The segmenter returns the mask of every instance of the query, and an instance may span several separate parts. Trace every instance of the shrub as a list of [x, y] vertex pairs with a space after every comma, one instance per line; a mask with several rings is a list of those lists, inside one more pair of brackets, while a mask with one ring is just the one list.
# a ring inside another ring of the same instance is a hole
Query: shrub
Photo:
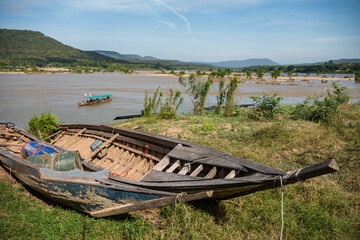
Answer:
[[176, 112], [179, 107], [182, 103], [184, 99], [184, 98], [181, 97], [181, 94], [179, 90], [178, 89], [175, 93], [173, 90], [174, 89], [170, 89], [165, 101], [165, 103], [161, 105], [160, 114], [160, 118], [164, 119], [168, 119], [176, 117]]
[[184, 87], [186, 92], [189, 96], [194, 106], [193, 111], [194, 114], [202, 114], [204, 111], [204, 107], [207, 95], [210, 89], [210, 87], [213, 83], [212, 79], [209, 77], [207, 81], [204, 81], [198, 77], [197, 77], [193, 74], [192, 74], [188, 77], [184, 77], [180, 76], [179, 79], [179, 83]]
[[254, 104], [256, 105], [256, 107], [253, 112], [250, 116], [252, 116], [252, 118], [258, 119], [262, 117], [269, 119], [273, 117], [275, 113], [279, 110], [280, 102], [284, 98], [280, 97], [279, 97], [277, 93], [276, 93], [272, 96], [270, 96], [265, 94], [261, 97], [257, 96], [251, 96], [250, 99], [252, 99]]
[[39, 116], [34, 115], [28, 122], [28, 132], [32, 133], [34, 135], [43, 139], [45, 138], [51, 133], [59, 129], [58, 124], [59, 126], [59, 122], [54, 114], [52, 114], [52, 108], [48, 113], [44, 112]]
[[292, 116], [293, 119], [301, 119], [319, 122], [320, 120], [327, 122], [331, 121], [331, 117], [336, 114], [340, 105], [348, 102], [350, 98], [348, 89], [345, 87], [339, 87], [336, 82], [332, 82], [333, 91], [328, 90], [326, 96], [319, 96], [311, 97], [307, 98], [304, 102], [295, 106]]
[[158, 87], [155, 92], [154, 91], [153, 97], [149, 97], [148, 94], [147, 90], [145, 90], [144, 106], [144, 110], [140, 111], [143, 116], [149, 117], [156, 114], [158, 110], [161, 103], [161, 99], [163, 96], [164, 95], [160, 92], [159, 94], [160, 86], [158, 86]]
[[356, 72], [355, 74], [355, 78], [354, 78], [356, 83], [360, 83], [360, 72]]

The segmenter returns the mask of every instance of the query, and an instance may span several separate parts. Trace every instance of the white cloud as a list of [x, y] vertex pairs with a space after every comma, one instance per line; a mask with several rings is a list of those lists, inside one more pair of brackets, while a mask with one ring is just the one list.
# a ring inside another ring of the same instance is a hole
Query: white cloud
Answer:
[[313, 40], [316, 42], [335, 42], [340, 41], [353, 40], [360, 39], [360, 36], [335, 36], [337, 37], [333, 37], [317, 38]]
[[173, 23], [161, 20], [157, 20], [158, 23], [168, 26], [169, 28], [176, 29], [176, 25]]

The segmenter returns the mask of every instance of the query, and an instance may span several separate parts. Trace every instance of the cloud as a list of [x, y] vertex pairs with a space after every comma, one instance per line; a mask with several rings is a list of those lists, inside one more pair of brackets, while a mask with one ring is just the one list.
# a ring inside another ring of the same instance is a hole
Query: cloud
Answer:
[[174, 8], [170, 6], [164, 2], [159, 0], [153, 0], [156, 2], [166, 7], [167, 8], [177, 16], [181, 18], [186, 24], [187, 28], [189, 34], [191, 34], [190, 22], [189, 22], [187, 18], [182, 15]]
[[360, 39], [360, 36], [342, 36], [338, 37], [333, 37], [317, 38], [313, 40], [316, 42], [336, 42], [340, 41], [353, 40]]
[[169, 28], [176, 29], [176, 25], [173, 23], [161, 20], [157, 20], [158, 23], [168, 26]]

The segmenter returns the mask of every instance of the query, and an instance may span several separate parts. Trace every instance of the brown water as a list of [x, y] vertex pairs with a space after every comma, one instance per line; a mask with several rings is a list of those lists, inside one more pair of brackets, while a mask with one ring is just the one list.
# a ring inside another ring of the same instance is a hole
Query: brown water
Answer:
[[[92, 74], [28, 74], [24, 75], [0, 74], [0, 121], [5, 122], [9, 121], [24, 129], [27, 121], [33, 117], [51, 109], [57, 116], [60, 122], [67, 123], [111, 123], [113, 118], [117, 116], [133, 114], [139, 114], [143, 106], [145, 88], [152, 92], [160, 85], [164, 89], [170, 88], [183, 90], [175, 77], [161, 76], [127, 75], [116, 73], [96, 73]], [[319, 80], [307, 81], [298, 80], [294, 82], [284, 82], [279, 85], [257, 84], [250, 82], [242, 83], [238, 91], [237, 104], [251, 103], [249, 96], [260, 96], [264, 93], [271, 94], [277, 92], [280, 96], [284, 97], [283, 104], [294, 104], [302, 101], [307, 97], [315, 93], [321, 93], [330, 88], [331, 82], [323, 83]], [[113, 94], [113, 102], [80, 107], [76, 103], [81, 100], [84, 93], [92, 93], [92, 95]], [[351, 80], [338, 81], [340, 86], [345, 86], [349, 88], [354, 101], [360, 101], [360, 85]], [[214, 84], [207, 102], [208, 106], [216, 104], [217, 84]], [[183, 94], [185, 98], [184, 104], [180, 107], [180, 112], [189, 112], [192, 108], [191, 103], [187, 96]]]

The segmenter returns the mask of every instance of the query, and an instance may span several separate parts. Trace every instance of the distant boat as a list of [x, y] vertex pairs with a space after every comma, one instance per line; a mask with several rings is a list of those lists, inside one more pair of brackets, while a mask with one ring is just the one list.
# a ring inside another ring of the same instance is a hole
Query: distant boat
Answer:
[[78, 103], [79, 106], [89, 105], [101, 103], [106, 102], [110, 102], [112, 99], [112, 95], [109, 94], [105, 95], [91, 96], [91, 94], [87, 95], [88, 94], [84, 94], [85, 99], [83, 101], [79, 102]]

